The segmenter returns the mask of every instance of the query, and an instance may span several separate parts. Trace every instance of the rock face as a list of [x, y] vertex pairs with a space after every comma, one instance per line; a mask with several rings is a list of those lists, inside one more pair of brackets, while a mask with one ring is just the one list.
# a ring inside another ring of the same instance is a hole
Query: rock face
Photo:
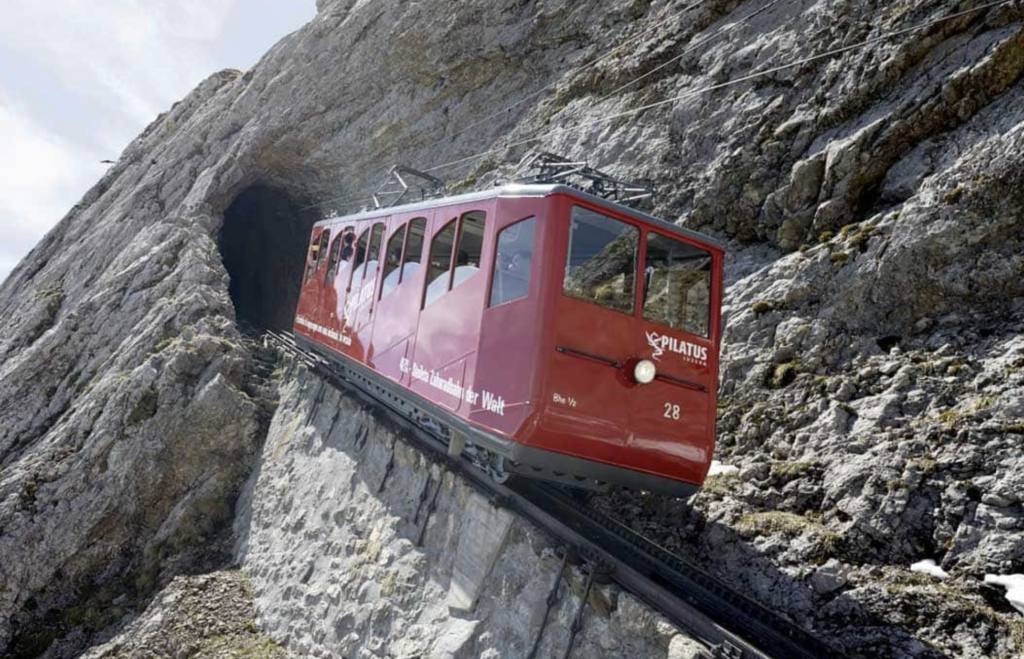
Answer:
[[[502, 542], [494, 547], [494, 564], [477, 584], [459, 583], [455, 563], [468, 559], [464, 538], [475, 531], [474, 499], [484, 500], [461, 481], [425, 459], [367, 411], [299, 369], [282, 389], [282, 397], [254, 475], [240, 503], [236, 527], [238, 562], [253, 582], [259, 627], [301, 656], [338, 657], [416, 656], [441, 658], [526, 656], [539, 633], [546, 600], [561, 564], [556, 548], [523, 521], [511, 518]], [[684, 657], [685, 647], [700, 648], [631, 596], [600, 585], [592, 590], [574, 656], [655, 658]], [[537, 657], [562, 656], [586, 578], [570, 565], [538, 647]], [[460, 586], [480, 587], [473, 606], [452, 606]]]
[[243, 572], [235, 570], [190, 577], [177, 577], [155, 597], [146, 610], [115, 638], [86, 652], [82, 659], [114, 659], [187, 656], [199, 659], [230, 659], [241, 657], [256, 659], [287, 659], [293, 655], [264, 634], [259, 633], [254, 623], [255, 614], [250, 585]]
[[[358, 206], [386, 167], [397, 161], [424, 168], [487, 152], [484, 157], [436, 170], [460, 190], [498, 177], [531, 145], [585, 159], [618, 175], [653, 179], [662, 193], [655, 213], [730, 240], [720, 418], [720, 459], [742, 470], [713, 480], [692, 506], [626, 494], [603, 503], [801, 622], [832, 635], [850, 654], [865, 656], [1012, 656], [1024, 650], [1022, 622], [982, 575], [1024, 573], [1024, 512], [1021, 499], [1024, 381], [1024, 8], [1015, 1], [932, 22], [983, 3], [716, 0], [692, 4], [641, 0], [425, 3], [320, 0], [316, 19], [275, 46], [252, 71], [220, 71], [155, 121], [0, 287], [0, 653], [67, 657], [125, 614], [114, 599], [141, 608], [173, 575], [217, 564], [241, 490], [255, 465], [262, 471], [243, 508], [287, 516], [284, 499], [259, 495], [260, 477], [281, 478], [262, 447], [277, 397], [272, 363], [237, 330], [238, 318], [287, 326], [309, 225], [323, 212]], [[253, 517], [248, 547], [295, 552], [294, 560], [245, 557], [253, 572], [260, 619], [278, 637], [307, 650], [321, 643], [286, 596], [280, 575], [309, 557], [263, 531], [294, 522]], [[383, 532], [399, 571], [420, 567], [441, 579], [448, 567], [401, 551], [404, 528], [397, 520]], [[712, 91], [706, 88], [863, 41], [868, 44]], [[906, 569], [925, 557], [936, 560], [952, 577], [939, 585]], [[306, 588], [327, 603], [330, 580], [315, 565]], [[400, 519], [408, 512], [391, 489], [374, 505]], [[369, 620], [358, 648], [388, 633]], [[347, 541], [348, 527], [323, 531], [323, 542]], [[494, 620], [496, 634], [519, 639], [511, 621]], [[332, 447], [317, 431], [297, 429], [298, 436]], [[414, 604], [402, 605], [403, 619], [422, 624]], [[385, 575], [389, 566], [370, 560], [364, 574]], [[295, 501], [294, 508], [321, 513], [316, 501]], [[445, 496], [459, 502], [459, 485], [448, 483]], [[520, 528], [522, 552], [535, 542]], [[612, 56], [579, 68], [621, 44]], [[675, 101], [619, 116], [667, 98]]]

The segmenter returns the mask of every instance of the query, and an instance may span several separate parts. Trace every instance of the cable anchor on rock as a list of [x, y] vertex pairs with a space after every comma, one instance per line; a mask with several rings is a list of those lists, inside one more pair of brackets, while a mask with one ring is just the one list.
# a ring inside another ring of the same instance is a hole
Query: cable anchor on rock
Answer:
[[584, 590], [572, 622], [570, 629], [570, 636], [564, 653], [561, 659], [569, 659], [571, 655], [575, 642], [577, 636], [583, 627], [583, 616], [588, 602], [591, 589], [598, 569], [597, 565], [592, 564], [588, 573], [584, 588]]
[[545, 599], [546, 607], [532, 647], [524, 659], [535, 659], [541, 643], [550, 613], [553, 608], [558, 601], [558, 594], [568, 561], [573, 550], [567, 546], [563, 554], [559, 569], [554, 580], [548, 594]]

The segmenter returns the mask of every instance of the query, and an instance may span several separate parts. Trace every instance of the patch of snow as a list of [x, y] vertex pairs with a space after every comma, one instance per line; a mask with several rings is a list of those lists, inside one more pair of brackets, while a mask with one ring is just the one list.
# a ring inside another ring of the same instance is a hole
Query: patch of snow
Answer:
[[1011, 605], [1024, 615], [1024, 574], [1004, 575], [999, 575], [987, 574], [984, 579], [985, 583], [1002, 586], [1007, 589], [1006, 598]]
[[944, 580], [949, 578], [949, 574], [936, 564], [935, 560], [929, 559], [925, 559], [914, 563], [910, 566], [910, 571], [929, 575], [938, 579]]
[[713, 460], [707, 475], [709, 476], [738, 474], [739, 468], [735, 466], [726, 465], [717, 461]]

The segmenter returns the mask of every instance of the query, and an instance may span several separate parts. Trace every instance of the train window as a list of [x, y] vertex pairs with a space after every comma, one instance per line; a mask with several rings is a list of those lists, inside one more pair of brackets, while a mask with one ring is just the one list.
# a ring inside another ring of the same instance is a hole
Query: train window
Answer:
[[424, 300], [424, 308], [446, 293], [449, 287], [452, 254], [455, 241], [456, 224], [455, 220], [451, 220], [432, 240], [427, 265], [427, 285]]
[[343, 231], [342, 240], [343, 238], [343, 244], [340, 257], [342, 262], [347, 266], [347, 263], [351, 258], [354, 252], [355, 232], [353, 227], [346, 227]]
[[307, 281], [312, 278], [314, 274], [315, 274], [319, 251], [319, 236], [318, 236], [314, 238], [313, 237], [309, 250], [307, 261], [306, 279]]
[[489, 306], [493, 307], [508, 302], [528, 296], [532, 267], [533, 246], [536, 218], [532, 217], [506, 227], [498, 235], [494, 274], [491, 287]]
[[317, 240], [315, 240], [311, 246], [309, 256], [307, 271], [307, 280], [312, 278], [315, 273], [318, 269], [323, 257], [326, 253], [330, 236], [330, 230], [325, 228], [321, 232]]
[[381, 289], [381, 298], [398, 286], [401, 271], [400, 267], [401, 265], [402, 251], [408, 224], [405, 224], [395, 231], [388, 241], [385, 253], [385, 259]]
[[707, 251], [661, 234], [649, 232], [647, 236], [644, 276], [644, 296], [643, 315], [645, 319], [679, 330], [706, 337], [709, 331], [712, 257]]
[[341, 246], [339, 257], [339, 262], [337, 265], [336, 279], [341, 277], [348, 272], [351, 258], [354, 252], [355, 233], [353, 227], [346, 227], [340, 236]]
[[422, 255], [426, 225], [426, 218], [418, 218], [409, 223], [408, 236], [404, 253], [404, 258], [400, 283], [404, 282], [415, 273], [419, 269]]
[[566, 295], [600, 305], [621, 312], [632, 314], [634, 309], [637, 250], [639, 241], [639, 230], [634, 226], [594, 211], [575, 205], [572, 210], [568, 249], [563, 288]]
[[325, 283], [332, 281], [337, 272], [340, 256], [343, 235], [339, 234], [334, 240], [331, 245], [328, 262], [328, 267], [325, 276]]
[[354, 261], [352, 266], [353, 270], [352, 286], [357, 285], [361, 283], [362, 279], [362, 274], [359, 267], [366, 261], [366, 251], [368, 239], [369, 229], [365, 229], [360, 235], [357, 241]]
[[460, 224], [459, 236], [456, 253], [456, 265], [453, 275], [453, 289], [477, 273], [479, 269], [483, 248], [483, 242], [486, 220], [486, 214], [481, 211], [473, 211], [462, 216]]
[[383, 223], [378, 223], [373, 226], [370, 239], [364, 278], [365, 281], [373, 281], [376, 277], [385, 226]]

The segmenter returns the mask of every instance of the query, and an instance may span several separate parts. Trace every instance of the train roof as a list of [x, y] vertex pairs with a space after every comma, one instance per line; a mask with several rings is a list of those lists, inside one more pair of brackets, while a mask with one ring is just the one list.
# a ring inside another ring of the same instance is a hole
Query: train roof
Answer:
[[317, 222], [314, 226], [320, 226], [341, 220], [356, 221], [379, 218], [390, 215], [444, 207], [469, 202], [500, 198], [546, 197], [555, 194], [565, 194], [654, 225], [665, 230], [723, 250], [726, 246], [721, 241], [701, 233], [680, 226], [645, 213], [566, 185], [556, 184], [507, 184], [485, 190], [453, 196], [430, 199], [420, 202], [391, 207], [381, 208], [343, 216], [333, 216]]

